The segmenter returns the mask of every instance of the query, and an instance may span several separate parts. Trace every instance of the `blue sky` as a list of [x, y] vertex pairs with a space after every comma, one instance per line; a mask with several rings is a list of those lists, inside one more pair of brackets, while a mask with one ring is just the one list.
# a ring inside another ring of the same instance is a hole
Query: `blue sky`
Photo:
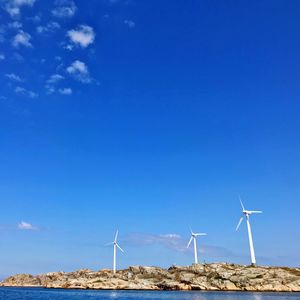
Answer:
[[243, 197], [247, 209], [263, 210], [264, 214], [252, 216], [252, 225], [258, 264], [300, 266], [299, 218], [300, 178], [299, 100], [300, 22], [298, 1], [176, 1], [98, 0], [80, 1], [2, 0], [0, 12], [0, 222], [1, 276], [22, 272], [38, 273], [87, 267], [97, 269], [112, 266], [112, 248], [102, 246], [113, 239], [116, 229], [120, 230], [119, 239], [126, 253], [119, 255], [118, 266], [122, 268], [138, 264], [168, 266], [172, 264], [191, 264], [194, 253], [184, 248], [189, 238], [189, 225], [196, 231], [207, 232], [208, 236], [199, 239], [199, 260], [249, 263], [249, 255], [247, 235], [245, 223], [236, 234], [235, 228], [241, 213], [238, 196]]

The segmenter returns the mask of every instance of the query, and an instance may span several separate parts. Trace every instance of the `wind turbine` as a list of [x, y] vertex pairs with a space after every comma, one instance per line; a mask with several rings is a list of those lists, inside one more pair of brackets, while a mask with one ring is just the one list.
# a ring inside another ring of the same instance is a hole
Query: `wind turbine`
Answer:
[[[262, 213], [262, 211], [250, 211], [245, 209], [240, 197], [240, 201], [242, 209], [242, 213], [245, 215], [247, 224], [248, 234], [250, 251], [251, 259], [251, 263], [254, 267], [256, 264], [255, 252], [254, 250], [252, 234], [251, 230], [250, 219], [250, 215], [253, 214], [258, 213]], [[238, 230], [244, 218], [244, 216], [243, 215], [240, 219], [236, 228], [236, 232]]]
[[109, 243], [105, 245], [113, 245], [113, 253], [114, 251], [113, 258], [113, 272], [115, 275], [116, 271], [116, 260], [117, 248], [124, 253], [124, 250], [118, 245], [117, 240], [118, 235], [118, 231], [117, 229], [114, 241], [110, 243]]
[[191, 237], [187, 245], [187, 247], [188, 249], [193, 239], [194, 246], [194, 250], [195, 264], [198, 264], [197, 246], [197, 242], [196, 240], [197, 236], [204, 236], [208, 234], [204, 233], [194, 233], [191, 228], [190, 230], [191, 232]]

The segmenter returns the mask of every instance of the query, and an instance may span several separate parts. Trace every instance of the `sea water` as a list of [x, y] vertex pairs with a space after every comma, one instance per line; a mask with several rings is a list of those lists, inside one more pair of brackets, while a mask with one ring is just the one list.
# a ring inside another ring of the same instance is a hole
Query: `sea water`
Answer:
[[0, 300], [97, 300], [95, 299], [104, 300], [149, 300], [147, 299], [156, 300], [222, 300], [220, 299], [229, 300], [273, 300], [300, 300], [300, 293], [266, 293], [232, 292], [219, 292], [185, 291], [108, 291], [86, 290], [63, 290], [53, 289], [31, 288], [0, 288]]

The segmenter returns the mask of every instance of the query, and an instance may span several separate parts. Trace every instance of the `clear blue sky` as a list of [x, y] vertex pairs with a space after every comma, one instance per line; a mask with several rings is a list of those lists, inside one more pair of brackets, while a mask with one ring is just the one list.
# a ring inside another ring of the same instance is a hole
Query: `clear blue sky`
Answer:
[[1, 0], [0, 17], [0, 276], [21, 272], [37, 273], [86, 267], [96, 269], [112, 266], [112, 248], [102, 246], [112, 240], [116, 229], [120, 230], [120, 244], [127, 253], [119, 255], [118, 267], [138, 264], [168, 266], [173, 263], [188, 264], [193, 261], [193, 252], [183, 250], [189, 238], [189, 225], [196, 231], [207, 232], [209, 236], [199, 239], [200, 260], [249, 263], [249, 255], [246, 224], [236, 233], [235, 228], [241, 213], [238, 196], [242, 196], [248, 209], [264, 210], [264, 214], [252, 216], [252, 225], [258, 264], [300, 265], [299, 215], [300, 179], [300, 83], [300, 1], [183, 1], [93, 0], [83, 1]]

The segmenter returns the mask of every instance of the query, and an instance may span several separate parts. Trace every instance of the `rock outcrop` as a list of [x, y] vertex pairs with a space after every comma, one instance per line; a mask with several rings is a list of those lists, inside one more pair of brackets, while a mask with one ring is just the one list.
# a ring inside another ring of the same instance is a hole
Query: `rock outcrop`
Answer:
[[214, 264], [194, 265], [186, 267], [177, 266], [173, 266], [167, 270], [157, 267], [132, 266], [127, 269], [118, 271], [114, 274], [109, 270], [94, 271], [85, 269], [67, 273], [63, 272], [57, 272], [34, 276], [27, 274], [21, 274], [10, 277], [1, 282], [0, 286], [36, 287], [74, 289], [121, 289], [144, 290], [213, 290], [236, 291], [263, 291], [286, 292], [300, 292], [300, 268], [248, 266], [220, 263], [212, 263]]

